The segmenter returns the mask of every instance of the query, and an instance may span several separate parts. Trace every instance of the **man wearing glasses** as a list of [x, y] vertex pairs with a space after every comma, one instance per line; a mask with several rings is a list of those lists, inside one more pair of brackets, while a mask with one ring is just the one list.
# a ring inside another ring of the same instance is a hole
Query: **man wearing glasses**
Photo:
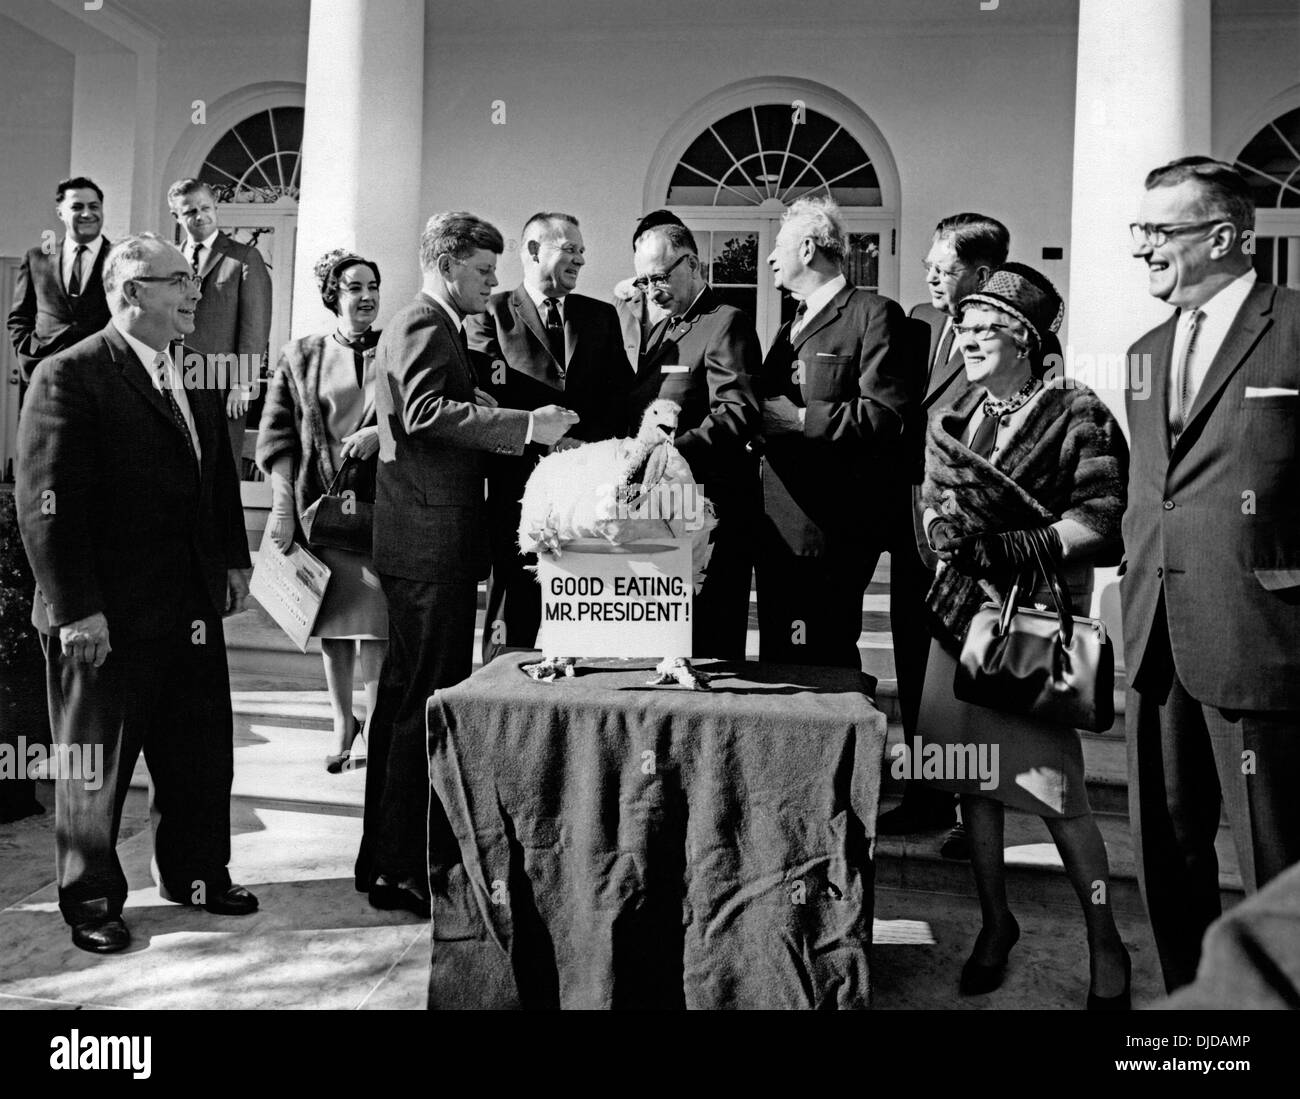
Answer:
[[647, 406], [658, 397], [675, 401], [681, 408], [675, 444], [717, 512], [712, 554], [703, 585], [694, 603], [693, 645], [695, 656], [745, 659], [754, 539], [761, 507], [756, 459], [749, 444], [760, 434], [760, 415], [753, 388], [761, 359], [758, 337], [749, 316], [722, 302], [707, 283], [693, 234], [681, 224], [660, 224], [643, 232], [634, 249], [635, 288], [648, 297], [665, 315], [646, 335], [631, 396], [629, 422], [637, 426]]
[[176, 182], [168, 189], [167, 198], [173, 218], [184, 230], [183, 252], [200, 280], [203, 292], [189, 345], [213, 362], [213, 356], [224, 356], [240, 365], [230, 373], [234, 383], [223, 388], [229, 441], [238, 468], [242, 456], [247, 413], [252, 397], [252, 384], [259, 376], [266, 356], [271, 322], [272, 286], [265, 263], [256, 246], [239, 243], [218, 229], [216, 199], [209, 185], [190, 177]]
[[1206, 928], [1221, 913], [1216, 846], [1221, 804], [1226, 807], [1243, 885], [1251, 894], [1300, 858], [1300, 526], [1297, 509], [1300, 456], [1300, 293], [1258, 281], [1251, 264], [1255, 201], [1247, 182], [1232, 166], [1204, 157], [1186, 157], [1150, 172], [1133, 229], [1133, 256], [1146, 264], [1150, 294], [1176, 308], [1174, 315], [1133, 344], [1129, 356], [1150, 356], [1154, 382], [1150, 395], [1128, 390], [1126, 404], [1132, 443], [1120, 594], [1129, 684], [1127, 711], [1131, 819], [1140, 882], [1169, 991], [1194, 980]]
[[[481, 385], [502, 408], [532, 410], [550, 404], [561, 404], [579, 415], [579, 423], [561, 442], [561, 447], [626, 435], [626, 395], [631, 383], [618, 317], [613, 305], [574, 292], [586, 256], [578, 220], [568, 213], [536, 213], [526, 222], [521, 237], [522, 286], [492, 295], [486, 311], [466, 318], [466, 330]], [[493, 560], [488, 589], [481, 658], [487, 664], [506, 647], [533, 647], [540, 625], [541, 591], [531, 567], [536, 565], [535, 555], [521, 556], [517, 546], [520, 504], [526, 481], [546, 449], [534, 443], [521, 455], [490, 455], [487, 462], [489, 535]]]
[[[45, 647], [54, 742], [80, 751], [81, 776], [56, 775], [56, 853], [60, 908], [77, 948], [98, 953], [120, 952], [131, 940], [121, 914], [128, 886], [114, 848], [129, 776], [143, 748], [150, 769], [155, 877], [163, 899], [228, 916], [256, 911], [257, 899], [229, 877], [233, 721], [221, 617], [244, 610], [249, 560], [239, 490], [218, 394], [201, 387], [186, 391], [169, 347], [191, 333], [200, 292], [182, 253], [153, 234], [140, 234], [114, 245], [103, 264], [103, 281], [112, 319], [103, 330], [44, 362], [36, 371], [20, 423], [16, 493], [20, 528], [38, 586], [32, 615]], [[95, 760], [97, 774], [86, 776], [85, 758]]]

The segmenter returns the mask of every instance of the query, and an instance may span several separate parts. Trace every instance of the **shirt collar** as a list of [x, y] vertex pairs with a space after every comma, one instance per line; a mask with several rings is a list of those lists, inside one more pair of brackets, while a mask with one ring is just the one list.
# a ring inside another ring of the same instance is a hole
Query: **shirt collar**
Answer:
[[422, 293], [440, 306], [451, 318], [458, 332], [464, 328], [464, 319], [459, 312], [446, 298], [427, 290], [423, 290]]
[[[197, 244], [204, 249], [210, 252], [214, 241], [221, 231], [218, 229], [213, 232], [206, 238]], [[192, 255], [196, 246], [192, 241], [188, 246], [188, 253]]]
[[[539, 290], [525, 283], [524, 288], [526, 292], [535, 305], [540, 316], [545, 320], [545, 313], [543, 303], [546, 299], [546, 295]], [[561, 318], [564, 319], [565, 309], [565, 301], [563, 296], [554, 299], [559, 306]]]
[[815, 290], [804, 299], [805, 309], [805, 323], [829, 303], [847, 284], [846, 276], [840, 274]]
[[[1257, 279], [1257, 272], [1252, 268], [1226, 284], [1209, 299], [1198, 308], [1200, 312], [1206, 314], [1206, 320], [1211, 316], [1230, 321], [1236, 316]], [[1188, 310], [1181, 310], [1180, 321], [1187, 315]]]
[[685, 311], [677, 315], [682, 318], [693, 317], [701, 299], [709, 287], [706, 282]]
[[[93, 262], [103, 245], [103, 237], [101, 233], [85, 245], [87, 257]], [[69, 257], [73, 256], [78, 245], [70, 236], [64, 236], [64, 254]]]
[[169, 372], [175, 369], [175, 364], [167, 348], [160, 351], [149, 346], [124, 329], [117, 317], [112, 317], [111, 322], [116, 329], [134, 352], [152, 381], [157, 385], [157, 365], [160, 355], [165, 356], [165, 361], [170, 364]]

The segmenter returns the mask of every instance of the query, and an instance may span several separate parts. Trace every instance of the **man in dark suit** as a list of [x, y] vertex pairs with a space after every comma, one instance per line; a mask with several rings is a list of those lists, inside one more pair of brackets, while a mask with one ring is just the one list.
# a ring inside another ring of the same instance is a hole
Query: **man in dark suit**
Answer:
[[[467, 317], [465, 328], [471, 350], [477, 353], [480, 383], [502, 408], [530, 410], [559, 402], [578, 414], [581, 421], [560, 445], [614, 438], [626, 434], [626, 398], [633, 376], [624, 354], [618, 318], [612, 305], [573, 292], [585, 261], [583, 241], [577, 219], [564, 213], [538, 213], [529, 219], [520, 235], [524, 283], [511, 291], [494, 294], [485, 313]], [[487, 458], [489, 524], [493, 565], [488, 587], [482, 649], [485, 664], [507, 647], [533, 647], [541, 622], [541, 592], [535, 576], [527, 567], [537, 564], [535, 555], [520, 555], [517, 540], [521, 500], [528, 477], [546, 449], [534, 443], [521, 456], [491, 455]]]
[[630, 422], [634, 431], [648, 405], [658, 397], [673, 400], [681, 406], [675, 445], [716, 510], [718, 524], [712, 536], [713, 551], [701, 589], [694, 601], [693, 648], [695, 656], [744, 660], [753, 558], [753, 540], [760, 509], [756, 460], [750, 444], [759, 436], [760, 418], [753, 386], [760, 364], [760, 345], [751, 319], [739, 310], [721, 302], [706, 281], [694, 238], [683, 225], [661, 224], [643, 233], [634, 248], [635, 286], [667, 315], [647, 333], [631, 398]]
[[188, 345], [206, 356], [228, 356], [229, 372], [223, 394], [229, 441], [238, 468], [242, 457], [246, 416], [255, 383], [265, 362], [271, 322], [272, 288], [265, 262], [256, 247], [236, 242], [217, 228], [216, 198], [206, 183], [187, 178], [177, 181], [167, 190], [168, 203], [174, 219], [186, 232], [182, 249], [201, 282], [202, 295], [195, 319], [195, 328]]
[[823, 199], [799, 199], [787, 211], [768, 262], [776, 284], [801, 300], [794, 319], [782, 326], [764, 361], [761, 390], [766, 444], [763, 485], [765, 515], [759, 543], [758, 584], [761, 659], [768, 661], [817, 664], [859, 669], [863, 598], [881, 550], [888, 544], [892, 500], [904, 478], [904, 431], [915, 430], [919, 377], [915, 341], [911, 339], [901, 308], [894, 301], [847, 284], [841, 269], [848, 241], [835, 204]]
[[[636, 285], [635, 277], [629, 277], [616, 284], [613, 295], [613, 301], [622, 331], [624, 347], [633, 371], [638, 371], [646, 334], [665, 318], [659, 306]], [[661, 225], [685, 226], [677, 215], [666, 209], [657, 209], [643, 216], [634, 229], [632, 244], [634, 256], [637, 244], [646, 231]]]
[[[915, 732], [931, 638], [924, 599], [934, 578], [935, 564], [922, 530], [919, 497], [924, 465], [924, 426], [937, 411], [952, 404], [965, 387], [964, 361], [953, 328], [960, 319], [959, 302], [982, 286], [992, 270], [1006, 262], [1010, 236], [1004, 224], [978, 213], [960, 213], [940, 220], [923, 263], [931, 301], [915, 306], [908, 315], [913, 324], [924, 325], [925, 354], [921, 406], [925, 420], [908, 440], [909, 476], [899, 482], [890, 528], [890, 615], [902, 723], [908, 744]], [[955, 820], [955, 796], [939, 791], [918, 780], [908, 780], [902, 804], [878, 817], [878, 834], [899, 835], [951, 827]], [[950, 858], [968, 858], [969, 844], [959, 823], [941, 845], [941, 853]]]
[[426, 845], [428, 813], [445, 815], [436, 800], [430, 806], [424, 709], [430, 692], [459, 682], [470, 675], [478, 582], [488, 575], [491, 559], [484, 497], [486, 455], [522, 455], [529, 443], [550, 447], [579, 422], [577, 415], [552, 403], [531, 411], [501, 408], [478, 386], [464, 330], [465, 319], [487, 309], [504, 240], [494, 226], [468, 213], [454, 212], [431, 217], [420, 241], [422, 288], [415, 301], [397, 313], [385, 328], [376, 349], [376, 408], [380, 437], [374, 523], [374, 560], [388, 604], [390, 633], [370, 735], [363, 838], [356, 866], [356, 887], [377, 907], [429, 915]]
[[1178, 312], [1132, 345], [1129, 362], [1149, 362], [1153, 391], [1125, 393], [1132, 450], [1120, 590], [1129, 685], [1127, 712], [1131, 817], [1138, 872], [1168, 991], [1193, 981], [1206, 928], [1221, 913], [1215, 838], [1225, 805], [1245, 890], [1252, 893], [1300, 858], [1300, 530], [1295, 519], [1300, 471], [1300, 293], [1259, 282], [1243, 245], [1253, 237], [1254, 205], [1250, 188], [1231, 165], [1190, 156], [1150, 172], [1134, 227], [1134, 255], [1147, 265], [1150, 292]]
[[8, 331], [20, 365], [20, 404], [37, 365], [42, 359], [65, 350], [104, 327], [110, 319], [102, 282], [102, 265], [112, 244], [103, 235], [103, 192], [93, 181], [82, 176], [60, 181], [56, 190], [56, 214], [67, 230], [61, 242], [28, 250], [19, 271], [12, 308], [8, 317]]
[[42, 634], [55, 745], [103, 754], [98, 785], [59, 775], [56, 784], [56, 850], [60, 908], [78, 947], [101, 954], [125, 949], [130, 935], [120, 916], [128, 887], [115, 851], [119, 820], [133, 767], [142, 748], [150, 770], [156, 880], [163, 898], [221, 914], [242, 915], [257, 909], [257, 898], [229, 878], [233, 721], [221, 618], [244, 608], [249, 560], [238, 488], [216, 393], [182, 385], [181, 363], [167, 348], [190, 333], [198, 292], [181, 252], [150, 233], [116, 244], [104, 265], [104, 284], [113, 319], [103, 330], [38, 366], [20, 424], [17, 481], [19, 524], [38, 585], [32, 620]]

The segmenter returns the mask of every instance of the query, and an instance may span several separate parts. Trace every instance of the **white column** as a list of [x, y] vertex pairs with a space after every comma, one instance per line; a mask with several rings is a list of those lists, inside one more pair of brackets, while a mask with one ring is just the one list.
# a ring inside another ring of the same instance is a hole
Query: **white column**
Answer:
[[424, 87], [424, 0], [311, 0], [301, 192], [296, 245], [292, 335], [296, 337], [327, 327], [333, 319], [320, 303], [313, 268], [320, 256], [334, 247], [352, 248], [378, 262], [382, 276], [381, 322], [412, 298], [419, 285], [418, 238], [429, 211], [420, 210]]
[[[1132, 257], [1128, 224], [1135, 219], [1146, 172], [1177, 157], [1211, 151], [1211, 0], [1080, 0], [1077, 62], [1070, 254], [1070, 290], [1063, 341], [1068, 371], [1093, 388], [1124, 424], [1125, 386], [1151, 389], [1149, 364], [1129, 364], [1124, 357], [1137, 336], [1169, 317], [1169, 307], [1148, 295], [1145, 265]], [[1115, 569], [1097, 570], [1093, 611], [1108, 623], [1120, 668], [1124, 660]]]
[[1169, 316], [1169, 308], [1148, 295], [1145, 265], [1131, 257], [1128, 223], [1134, 220], [1147, 171], [1182, 155], [1211, 153], [1211, 0], [1080, 0], [1076, 89], [1070, 257], [1070, 295], [1063, 338], [1079, 379], [1092, 386], [1123, 421], [1124, 383], [1117, 366], [1133, 340]]
[[138, 57], [126, 48], [77, 52], [74, 67], [73, 111], [69, 174], [91, 177], [105, 192], [105, 234], [112, 240], [121, 239], [128, 231], [153, 227], [136, 220], [134, 196], [137, 188], [135, 107], [137, 103]]

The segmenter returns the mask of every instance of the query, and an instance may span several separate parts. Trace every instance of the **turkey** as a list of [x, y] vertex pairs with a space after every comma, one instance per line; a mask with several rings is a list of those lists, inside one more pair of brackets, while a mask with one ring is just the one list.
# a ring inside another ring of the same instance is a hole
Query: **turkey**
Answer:
[[[681, 408], [674, 401], [659, 399], [649, 404], [635, 437], [589, 443], [548, 455], [539, 462], [528, 480], [522, 500], [518, 542], [521, 552], [561, 557], [565, 547], [576, 540], [595, 539], [621, 545], [670, 535], [691, 540], [693, 587], [698, 594], [711, 554], [710, 533], [716, 524], [714, 506], [701, 494], [689, 466], [673, 444]], [[707, 689], [707, 683], [684, 658], [675, 657], [658, 664], [652, 685], [673, 681], [695, 689]], [[576, 657], [551, 657], [523, 667], [533, 678], [549, 681], [561, 673], [573, 676]]]

